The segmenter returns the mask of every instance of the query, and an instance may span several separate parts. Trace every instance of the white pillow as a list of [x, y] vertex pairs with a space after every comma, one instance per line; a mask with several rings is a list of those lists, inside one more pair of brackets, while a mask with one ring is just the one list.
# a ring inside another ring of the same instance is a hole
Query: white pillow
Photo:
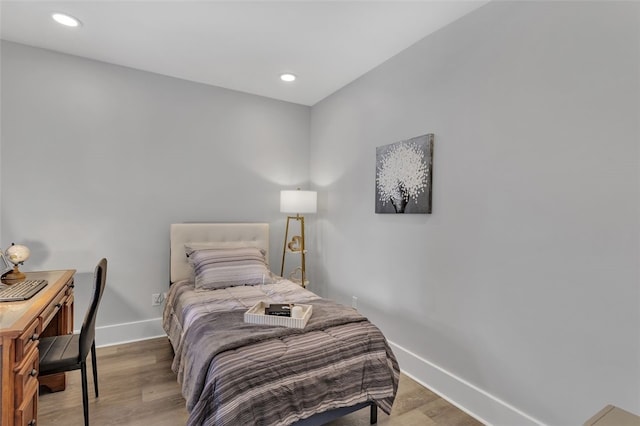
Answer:
[[184, 244], [189, 262], [193, 267], [195, 285], [196, 289], [213, 289], [244, 285], [256, 285], [265, 282], [271, 282], [271, 274], [266, 264], [264, 251], [255, 247], [244, 247], [212, 249], [196, 249], [188, 244]]

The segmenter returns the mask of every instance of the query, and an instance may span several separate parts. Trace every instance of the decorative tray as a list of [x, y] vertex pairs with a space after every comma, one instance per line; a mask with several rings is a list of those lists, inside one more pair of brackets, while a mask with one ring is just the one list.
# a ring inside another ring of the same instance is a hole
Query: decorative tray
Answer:
[[303, 329], [307, 323], [312, 314], [312, 305], [296, 304], [294, 306], [302, 308], [303, 313], [301, 318], [294, 318], [286, 316], [268, 315], [265, 314], [265, 308], [269, 306], [267, 302], [260, 301], [244, 313], [244, 322], [264, 325], [281, 326], [293, 328]]

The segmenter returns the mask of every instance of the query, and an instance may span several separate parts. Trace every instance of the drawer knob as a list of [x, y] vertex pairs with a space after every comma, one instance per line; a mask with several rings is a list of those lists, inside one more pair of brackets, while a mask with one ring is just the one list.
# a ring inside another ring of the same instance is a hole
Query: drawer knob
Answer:
[[69, 288], [73, 288], [76, 286], [74, 285], [76, 284], [72, 283], [68, 285]]
[[36, 333], [34, 333], [30, 338], [31, 341], [35, 341], [39, 340], [39, 335]]
[[61, 303], [58, 303], [54, 306], [59, 309], [62, 305]]
[[36, 421], [37, 420], [33, 419], [28, 423], [28, 426], [34, 426], [36, 425]]
[[31, 377], [33, 377], [37, 376], [38, 372], [36, 369], [32, 369], [30, 373], [29, 373]]

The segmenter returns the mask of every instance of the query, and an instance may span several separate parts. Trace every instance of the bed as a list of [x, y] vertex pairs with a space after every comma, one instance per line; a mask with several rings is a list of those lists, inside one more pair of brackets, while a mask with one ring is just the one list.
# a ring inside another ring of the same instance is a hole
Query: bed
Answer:
[[[381, 331], [355, 310], [322, 298], [292, 282], [268, 272], [269, 225], [262, 223], [185, 223], [171, 225], [170, 287], [163, 314], [163, 327], [174, 350], [172, 369], [176, 373], [189, 414], [188, 425], [320, 425], [355, 410], [370, 407], [371, 423], [376, 423], [377, 407], [389, 414], [396, 394], [399, 377], [398, 363]], [[304, 329], [252, 324], [244, 321], [244, 312], [260, 301], [271, 303], [295, 303], [312, 305], [313, 313]]]

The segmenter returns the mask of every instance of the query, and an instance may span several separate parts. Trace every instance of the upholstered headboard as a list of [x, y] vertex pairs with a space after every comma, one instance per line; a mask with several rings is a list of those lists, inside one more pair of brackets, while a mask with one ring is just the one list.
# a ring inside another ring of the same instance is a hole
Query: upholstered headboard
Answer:
[[171, 283], [191, 277], [191, 267], [188, 262], [185, 252], [185, 244], [192, 243], [220, 243], [221, 248], [227, 245], [231, 246], [240, 242], [247, 242], [251, 245], [264, 249], [268, 260], [269, 236], [269, 224], [265, 223], [180, 223], [170, 225], [170, 279]]

